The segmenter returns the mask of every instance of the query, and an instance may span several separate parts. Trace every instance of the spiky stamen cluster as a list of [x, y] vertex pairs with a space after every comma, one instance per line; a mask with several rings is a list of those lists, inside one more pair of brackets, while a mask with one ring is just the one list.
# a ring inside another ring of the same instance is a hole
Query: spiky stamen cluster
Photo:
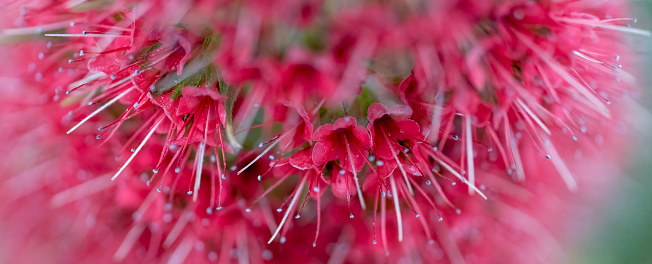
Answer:
[[[94, 124], [103, 145], [124, 142], [115, 160], [128, 156], [112, 176], [111, 181], [145, 172], [144, 182], [159, 186], [146, 192], [133, 226], [113, 257], [122, 261], [145, 230], [174, 223], [164, 234], [163, 249], [178, 244], [169, 260], [184, 260], [197, 240], [222, 245], [220, 256], [233, 247], [245, 251], [261, 247], [260, 241], [248, 240], [238, 232], [258, 235], [264, 221], [271, 234], [268, 245], [278, 237], [283, 245], [293, 219], [299, 219], [311, 196], [316, 202], [313, 247], [317, 245], [322, 222], [328, 230], [346, 230], [321, 218], [324, 208], [343, 211], [351, 218], [372, 216], [373, 241], [376, 245], [376, 213], [380, 211], [383, 252], [389, 252], [388, 229], [396, 229], [397, 241], [421, 241], [404, 235], [423, 231], [429, 244], [440, 243], [453, 263], [458, 255], [442, 222], [448, 216], [454, 219], [476, 194], [482, 200], [500, 199], [514, 185], [502, 177], [521, 185], [528, 177], [527, 162], [550, 162], [570, 191], [579, 187], [555, 142], [600, 137], [599, 125], [613, 115], [609, 105], [627, 92], [634, 79], [621, 65], [619, 33], [650, 34], [646, 31], [626, 27], [627, 19], [614, 19], [589, 1], [495, 1], [479, 4], [463, 1], [340, 4], [284, 3], [268, 11], [254, 0], [214, 3], [174, 1], [166, 4], [124, 1], [99, 4], [55, 1], [39, 9], [30, 9], [16, 19], [27, 27], [2, 31], [0, 40], [13, 41], [20, 37], [34, 35], [45, 37], [47, 45], [30, 72], [37, 72], [36, 79], [58, 79], [55, 101], [80, 105], [70, 113], [81, 120], [66, 133], [90, 134]], [[234, 227], [216, 239], [198, 231], [194, 234], [183, 230], [202, 230]], [[346, 199], [346, 206], [338, 206], [338, 199], [322, 198], [330, 185], [332, 197]], [[166, 205], [164, 214], [150, 209], [155, 200]], [[277, 226], [270, 204], [276, 207], [281, 221]], [[299, 22], [285, 13], [303, 13]], [[47, 14], [56, 18], [39, 20], [34, 16]], [[416, 220], [406, 220], [409, 211], [414, 212]], [[387, 212], [394, 210], [395, 220], [388, 219]], [[198, 216], [206, 220], [206, 224], [193, 221]], [[349, 202], [356, 195], [360, 206]], [[373, 196], [373, 212], [369, 203], [368, 195]], [[354, 238], [343, 236], [341, 245]], [[213, 250], [207, 258], [217, 258]], [[250, 256], [238, 251], [242, 259]]]

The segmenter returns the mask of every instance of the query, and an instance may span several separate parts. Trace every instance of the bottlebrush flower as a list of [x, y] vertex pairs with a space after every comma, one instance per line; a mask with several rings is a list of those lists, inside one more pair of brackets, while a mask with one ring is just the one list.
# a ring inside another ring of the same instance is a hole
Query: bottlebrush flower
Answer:
[[[185, 263], [391, 262], [512, 263], [557, 261], [579, 209], [591, 206], [580, 198], [606, 192], [613, 179], [597, 180], [592, 163], [601, 163], [601, 169], [619, 165], [621, 160], [601, 155], [621, 152], [621, 119], [626, 115], [627, 94], [634, 89], [634, 77], [627, 71], [629, 54], [621, 33], [650, 35], [645, 31], [628, 27], [621, 1], [472, 1], [468, 0], [335, 2], [331, 1], [281, 1], [273, 5], [260, 1], [53, 1], [7, 2], [1, 21], [5, 28], [0, 34], [3, 56], [13, 63], [0, 66], [4, 88], [2, 138], [9, 139], [0, 149], [13, 156], [0, 164], [10, 177], [1, 179], [3, 213], [14, 217], [1, 220], [12, 237], [27, 237], [37, 229], [35, 241], [19, 241], [0, 257], [19, 262], [150, 262]], [[62, 243], [44, 257], [25, 254], [53, 247]], [[361, 206], [349, 202], [356, 195]]]

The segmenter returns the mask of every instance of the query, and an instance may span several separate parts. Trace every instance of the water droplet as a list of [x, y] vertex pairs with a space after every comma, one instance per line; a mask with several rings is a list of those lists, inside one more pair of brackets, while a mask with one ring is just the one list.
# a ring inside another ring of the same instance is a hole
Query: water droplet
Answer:
[[154, 173], [158, 173], [158, 170], [157, 169], [153, 169], [152, 172]]
[[136, 108], [138, 108], [139, 104], [137, 101], [136, 103], [134, 103], [133, 107]]
[[350, 218], [353, 219], [354, 217], [354, 215], [352, 214], [350, 214]]
[[157, 188], [157, 192], [161, 192], [161, 188]]
[[263, 143], [259, 143], [258, 147], [259, 146], [261, 149], [263, 147]]
[[368, 160], [371, 162], [375, 161], [375, 156], [371, 155], [373, 156], [369, 156]]
[[281, 237], [280, 239], [280, 243], [283, 244], [286, 242], [286, 237]]
[[222, 179], [226, 179], [225, 174], [222, 174], [221, 177]]
[[418, 214], [417, 213], [416, 218], [419, 218], [421, 216]]
[[237, 168], [238, 167], [234, 165], [230, 167], [230, 169], [231, 171], [235, 171]]
[[438, 151], [438, 146], [434, 146], [433, 149], [433, 151]]
[[101, 137], [101, 135], [97, 135], [96, 138], [96, 139], [100, 139]]
[[272, 258], [272, 252], [269, 250], [264, 250], [262, 254], [262, 258], [265, 260], [271, 260]]
[[217, 210], [221, 210], [222, 208], [223, 207], [219, 206], [215, 209]]
[[130, 151], [133, 153], [134, 151], [135, 153], [135, 149], [132, 148]]
[[248, 208], [244, 210], [247, 212], [251, 212], [251, 210], [252, 209]]
[[377, 244], [377, 241], [375, 240], [373, 240], [373, 244]]
[[546, 155], [546, 157], [549, 161], [551, 158], [551, 156], [550, 155]]
[[44, 54], [45, 53], [41, 52], [38, 54], [38, 58], [42, 60], [44, 58]]
[[277, 212], [281, 213], [279, 212], [282, 212], [282, 208], [278, 208], [277, 211]]
[[213, 210], [213, 209], [209, 207], [209, 208], [206, 209], [206, 213], [208, 214], [212, 214]]
[[84, 51], [82, 50], [80, 50], [79, 55], [82, 56], [84, 55]]
[[272, 160], [276, 159], [275, 158], [275, 156], [273, 155], [269, 155], [269, 159]]
[[379, 161], [376, 161], [376, 165], [379, 166], [383, 166], [384, 164], [385, 163], [381, 160], [377, 160]]
[[261, 175], [258, 175], [257, 177], [258, 181], [261, 181]]
[[492, 152], [493, 150], [493, 148], [488, 148], [488, 152]]
[[460, 209], [456, 209], [456, 213], [459, 214], [461, 214], [461, 210]]
[[344, 175], [345, 173], [345, 169], [344, 171], [343, 169], [339, 171], [340, 176], [341, 175]]
[[295, 219], [299, 219], [300, 217], [300, 215], [296, 215], [295, 218]]
[[313, 190], [314, 192], [318, 192], [321, 190], [317, 187], [314, 187]]
[[209, 251], [208, 257], [210, 261], [216, 261], [218, 258], [218, 256], [216, 252], [212, 251], [210, 253]]
[[175, 173], [179, 173], [180, 172], [180, 168], [175, 168], [174, 172], [175, 170]]
[[437, 220], [439, 221], [443, 221], [443, 217], [441, 217]]
[[194, 192], [191, 191], [188, 191], [187, 194], [190, 195]]
[[431, 183], [428, 179], [426, 182], [426, 185], [431, 185]]
[[313, 243], [313, 247], [316, 247], [316, 243]]
[[452, 182], [452, 185], [455, 186], [456, 184], [456, 182]]

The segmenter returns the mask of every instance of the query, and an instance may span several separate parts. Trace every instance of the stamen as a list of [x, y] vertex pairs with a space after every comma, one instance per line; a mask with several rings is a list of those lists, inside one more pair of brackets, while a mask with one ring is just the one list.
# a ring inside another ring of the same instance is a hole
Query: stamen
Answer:
[[394, 177], [389, 177], [392, 190], [392, 193], [394, 193], [393, 198], [396, 214], [397, 218], [398, 232], [398, 238], [399, 242], [401, 242], [403, 238], [402, 220], [400, 208], [398, 200], [398, 194]]
[[[470, 186], [474, 186], [475, 181], [474, 170], [474, 160], [473, 149], [472, 132], [471, 117], [467, 115], [464, 119], [465, 119], [466, 134], [465, 136], [466, 140], [467, 168], [469, 172], [469, 182]], [[472, 187], [469, 187], [468, 193], [472, 195], [474, 191]]]
[[487, 199], [487, 197], [475, 186], [471, 184], [457, 172], [451, 167], [440, 159], [437, 159], [438, 163], [442, 165], [444, 168], [450, 172], [464, 183], [474, 189], [474, 191], [478, 192], [486, 201]]
[[68, 131], [67, 134], [69, 134], [75, 130], [80, 126], [103, 110], [105, 109], [117, 101], [121, 98], [126, 95], [134, 89], [134, 87], [132, 87], [123, 92], [110, 101], [103, 105], [88, 116], [85, 118], [83, 120]]
[[[290, 204], [281, 222], [276, 230], [268, 242], [268, 244], [272, 244], [271, 243], [275, 238], [276, 237], [286, 221], [291, 211], [293, 211], [292, 209], [295, 205], [299, 197], [300, 192], [297, 191], [294, 195]], [[297, 190], [301, 190], [303, 187], [305, 183], [306, 179], [306, 177], [304, 177], [297, 188]]]
[[156, 123], [138, 147], [123, 166], [121, 168], [111, 179], [111, 181], [115, 180], [119, 175], [135, 157], [145, 144], [152, 135], [156, 130], [157, 127], [162, 123], [163, 119], [161, 119]]
[[354, 177], [355, 185], [356, 183], [357, 192], [361, 206], [362, 210], [366, 210], [366, 207], [364, 199], [362, 195], [361, 187], [359, 183], [359, 181], [356, 170], [353, 160], [353, 156], [350, 147], [347, 137], [344, 137], [346, 145], [350, 163]]

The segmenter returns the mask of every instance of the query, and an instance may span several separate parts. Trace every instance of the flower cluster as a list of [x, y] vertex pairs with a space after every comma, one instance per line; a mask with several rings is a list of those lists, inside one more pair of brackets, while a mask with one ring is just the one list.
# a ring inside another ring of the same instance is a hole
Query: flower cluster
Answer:
[[[64, 1], [11, 2], [2, 22], [11, 26], [0, 33], [0, 43], [10, 43], [5, 53], [22, 54], [13, 67], [0, 70], [23, 87], [4, 100], [10, 111], [27, 111], [8, 120], [4, 138], [24, 134], [23, 123], [39, 123], [38, 133], [24, 135], [40, 143], [21, 142], [3, 147], [13, 154], [37, 146], [38, 151], [18, 155], [4, 166], [13, 170], [38, 169], [2, 182], [9, 188], [25, 188], [12, 200], [29, 199], [29, 175], [38, 175], [49, 189], [31, 200], [52, 204], [57, 217], [34, 222], [52, 234], [66, 233], [57, 221], [85, 221], [67, 244], [76, 249], [56, 262], [87, 262], [102, 257], [105, 261], [191, 263], [216, 261], [248, 263], [277, 262], [430, 262], [434, 260], [464, 263], [551, 261], [560, 256], [556, 240], [567, 230], [556, 219], [566, 214], [561, 202], [548, 196], [567, 197], [593, 176], [572, 170], [586, 167], [573, 161], [598, 148], [615, 149], [622, 112], [617, 103], [626, 102], [635, 78], [622, 68], [627, 60], [622, 33], [650, 34], [628, 26], [632, 19], [621, 18], [621, 1], [436, 0], [430, 1], [315, 1], [311, 0], [181, 1]], [[35, 248], [28, 243], [16, 243], [21, 251]], [[17, 252], [16, 260], [35, 261]], [[44, 98], [25, 106], [25, 98]], [[45, 161], [31, 161], [51, 154]], [[34, 214], [27, 209], [21, 216]]]

